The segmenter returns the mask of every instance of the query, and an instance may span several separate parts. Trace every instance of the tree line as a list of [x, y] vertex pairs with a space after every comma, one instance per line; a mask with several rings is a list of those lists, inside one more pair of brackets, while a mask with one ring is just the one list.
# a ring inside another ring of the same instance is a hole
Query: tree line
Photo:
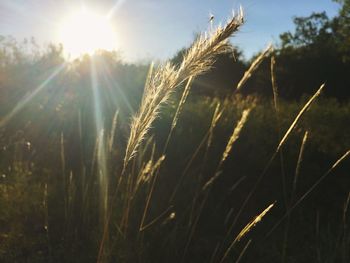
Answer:
[[[350, 93], [350, 79], [347, 74], [350, 70], [350, 0], [336, 0], [340, 6], [338, 14], [332, 18], [327, 17], [327, 12], [313, 13], [305, 17], [297, 17], [293, 19], [295, 26], [294, 32], [287, 31], [281, 34], [279, 42], [272, 53], [276, 60], [276, 75], [280, 97], [289, 100], [298, 100], [304, 95], [313, 93], [322, 83], [326, 83], [327, 87], [325, 92], [326, 96], [333, 97], [341, 101], [349, 99]], [[234, 53], [223, 55], [219, 57], [211, 72], [197, 79], [194, 83], [196, 92], [211, 95], [225, 96], [234, 90], [243, 74], [258, 55], [254, 56], [249, 60], [245, 61], [240, 50], [236, 50]], [[271, 96], [272, 92], [271, 81], [270, 63], [269, 59], [265, 59], [259, 68], [247, 83], [243, 91], [246, 94], [257, 94], [263, 96]], [[178, 64], [187, 48], [183, 48], [172, 60]]]

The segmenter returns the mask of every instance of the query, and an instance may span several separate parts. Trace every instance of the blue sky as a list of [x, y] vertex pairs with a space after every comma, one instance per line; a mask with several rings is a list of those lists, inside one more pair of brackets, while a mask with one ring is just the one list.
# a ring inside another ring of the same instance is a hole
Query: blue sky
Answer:
[[246, 23], [236, 37], [232, 38], [232, 42], [243, 50], [247, 58], [262, 49], [270, 42], [276, 42], [280, 33], [289, 30], [293, 29], [292, 16], [306, 16], [315, 11], [326, 11], [330, 17], [336, 14], [339, 6], [330, 0], [243, 0], [239, 1], [225, 0], [121, 0], [82, 0], [78, 1], [58, 0], [0, 0], [0, 35], [12, 35], [18, 39], [33, 36], [41, 43], [57, 42], [57, 28], [59, 23], [66, 14], [78, 9], [82, 4], [100, 14], [112, 13], [112, 21], [119, 39], [118, 46], [124, 58], [131, 61], [139, 60], [164, 59], [172, 56], [181, 48], [189, 45], [193, 39], [195, 32], [206, 30], [208, 26], [209, 13], [214, 14], [216, 23], [223, 22], [232, 14], [232, 10], [242, 5], [246, 15]]

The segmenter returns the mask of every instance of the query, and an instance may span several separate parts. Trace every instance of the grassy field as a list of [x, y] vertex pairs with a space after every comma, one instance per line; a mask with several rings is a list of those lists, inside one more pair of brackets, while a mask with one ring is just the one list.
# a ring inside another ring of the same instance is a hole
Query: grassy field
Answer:
[[[45, 64], [45, 57], [31, 68], [14, 63], [1, 71], [6, 78], [7, 89], [2, 90], [0, 132], [0, 262], [340, 262], [345, 263], [350, 261], [350, 240], [348, 208], [350, 197], [349, 187], [350, 103], [322, 97], [322, 91], [328, 87], [315, 87], [314, 96], [305, 96], [298, 101], [286, 101], [278, 97], [278, 89], [272, 75], [274, 98], [240, 95], [245, 82], [261, 61], [271, 59], [269, 49], [253, 63], [236, 90], [224, 97], [210, 97], [199, 95], [190, 86], [196, 77], [210, 69], [218, 55], [232, 49], [226, 39], [236, 32], [244, 20], [240, 14], [209, 35], [198, 38], [177, 66], [167, 63], [161, 65], [109, 68], [106, 61], [85, 57], [85, 62], [62, 71], [51, 87], [34, 98], [23, 91], [24, 85], [10, 72], [21, 72], [23, 79], [33, 70]], [[90, 83], [90, 69], [99, 77], [91, 82], [108, 77], [101, 73], [105, 63], [110, 70], [121, 72], [122, 79], [120, 84], [131, 88], [125, 92], [112, 85], [97, 86]], [[49, 60], [53, 69], [63, 61]], [[18, 103], [18, 93], [24, 98]], [[39, 76], [33, 83], [42, 81]]]

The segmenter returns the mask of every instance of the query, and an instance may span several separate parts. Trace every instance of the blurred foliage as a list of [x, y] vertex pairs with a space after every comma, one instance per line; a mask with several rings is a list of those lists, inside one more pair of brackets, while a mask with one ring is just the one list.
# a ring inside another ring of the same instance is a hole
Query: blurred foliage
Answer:
[[[326, 96], [346, 101], [350, 98], [348, 73], [350, 69], [350, 40], [350, 28], [349, 1], [338, 1], [340, 5], [339, 13], [334, 18], [329, 18], [325, 12], [315, 13], [305, 17], [297, 17], [293, 19], [295, 26], [294, 31], [283, 32], [280, 36], [280, 40], [272, 54], [276, 60], [276, 73], [279, 86], [279, 95], [283, 98], [289, 100], [299, 100], [305, 94], [313, 94], [322, 83], [326, 83], [327, 87], [325, 92]], [[235, 88], [243, 73], [258, 55], [254, 56], [248, 61], [243, 60], [241, 51], [237, 50], [232, 54], [228, 54], [219, 58], [212, 71], [197, 79], [194, 84], [195, 90], [202, 94], [224, 96], [231, 93]], [[267, 97], [271, 97], [271, 76], [269, 59], [265, 59], [257, 71], [246, 84], [243, 93], [248, 94], [256, 94]], [[175, 63], [181, 61], [182, 55], [187, 50], [183, 48], [174, 58]]]
[[[280, 45], [273, 54], [277, 59], [276, 74], [279, 91], [279, 113], [275, 111], [272, 101], [270, 62], [267, 58], [243, 88], [241, 94], [234, 93], [235, 87], [252, 61], [245, 61], [240, 50], [218, 57], [213, 69], [195, 80], [173, 135], [170, 140], [150, 209], [150, 218], [156, 218], [169, 208], [169, 200], [176, 184], [179, 188], [170, 205], [175, 217], [162, 219], [142, 233], [138, 233], [140, 212], [145, 205], [143, 200], [148, 184], [134, 200], [130, 233], [135, 234], [133, 238], [116, 239], [116, 235], [120, 230], [116, 224], [112, 224], [110, 244], [107, 259], [112, 262], [208, 262], [217, 246], [227, 247], [240, 229], [268, 204], [277, 201], [274, 209], [249, 237], [254, 241], [242, 261], [251, 262], [315, 262], [349, 262], [350, 233], [348, 229], [349, 217], [344, 206], [350, 187], [349, 174], [350, 164], [347, 160], [337, 169], [291, 214], [287, 240], [285, 220], [270, 236], [265, 235], [285, 214], [288, 200], [301, 197], [314, 183], [350, 146], [349, 64], [349, 0], [339, 0], [341, 7], [338, 15], [330, 20], [325, 13], [314, 13], [307, 17], [295, 18], [296, 31], [282, 34]], [[109, 150], [107, 158], [109, 188], [113, 190], [117, 184], [116, 175], [122, 168], [123, 151], [128, 137], [130, 119], [140, 102], [149, 65], [141, 64], [128, 64], [122, 61], [118, 53], [102, 51], [70, 61], [64, 59], [62, 46], [50, 45], [43, 49], [32, 39], [19, 42], [10, 37], [0, 37], [0, 210], [0, 262], [96, 262], [103, 225], [100, 198], [100, 172], [96, 164], [97, 148], [102, 138], [110, 138], [114, 115], [118, 112], [115, 142]], [[213, 187], [192, 240], [188, 242], [190, 213], [199, 181], [206, 181], [213, 175], [230, 136], [244, 109], [254, 107], [249, 119]], [[283, 148], [283, 173], [278, 157], [272, 164], [234, 228], [229, 229], [236, 213], [276, 149], [281, 136], [287, 129], [308, 98], [324, 80], [327, 85], [325, 93], [306, 113]], [[153, 137], [141, 148], [141, 157], [133, 163], [133, 169], [140, 168], [151, 154], [160, 155], [168, 136], [181, 91], [180, 86], [152, 128]], [[224, 112], [213, 133], [213, 141], [208, 152], [200, 145], [209, 128], [215, 107], [219, 102]], [[291, 193], [301, 141], [305, 131], [309, 132], [296, 191]], [[232, 256], [238, 257], [248, 239], [244, 239], [232, 252]], [[185, 47], [171, 60], [176, 64], [180, 63]], [[184, 177], [183, 172], [192, 157], [192, 163]], [[154, 142], [158, 147], [151, 150]], [[214, 254], [213, 261], [219, 260]]]

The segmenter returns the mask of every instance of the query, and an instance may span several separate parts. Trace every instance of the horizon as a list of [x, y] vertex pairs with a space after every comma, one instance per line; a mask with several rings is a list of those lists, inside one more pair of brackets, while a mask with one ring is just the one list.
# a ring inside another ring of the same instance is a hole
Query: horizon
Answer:
[[68, 15], [78, 11], [80, 7], [85, 7], [99, 15], [106, 15], [115, 29], [116, 39], [115, 49], [125, 61], [133, 63], [138, 62], [147, 62], [153, 60], [164, 60], [173, 57], [177, 52], [191, 43], [196, 32], [210, 29], [209, 17], [211, 13], [214, 17], [214, 26], [222, 22], [232, 15], [232, 10], [236, 10], [242, 5], [246, 18], [246, 22], [242, 29], [230, 41], [243, 52], [244, 58], [248, 59], [271, 43], [276, 44], [279, 40], [279, 34], [294, 30], [293, 17], [298, 16], [307, 16], [314, 12], [320, 12], [325, 11], [330, 18], [336, 15], [340, 5], [329, 0], [313, 1], [304, 4], [301, 0], [292, 3], [285, 1], [270, 0], [260, 4], [256, 1], [247, 0], [240, 2], [224, 0], [219, 3], [209, 0], [205, 0], [199, 6], [194, 0], [173, 2], [169, 0], [159, 3], [154, 0], [118, 1], [107, 0], [101, 1], [91, 0], [83, 1], [74, 5], [65, 1], [30, 1], [14, 0], [0, 3], [1, 16], [0, 21], [1, 28], [0, 35], [11, 36], [20, 41], [34, 37], [39, 45], [43, 47], [51, 43], [60, 44], [58, 29]]
[[242, 11], [237, 0], [106, 0], [0, 0], [0, 209], [0, 263], [115, 263], [214, 263], [329, 262], [350, 263], [350, 108], [350, 0], [264, 0], [242, 0]]

